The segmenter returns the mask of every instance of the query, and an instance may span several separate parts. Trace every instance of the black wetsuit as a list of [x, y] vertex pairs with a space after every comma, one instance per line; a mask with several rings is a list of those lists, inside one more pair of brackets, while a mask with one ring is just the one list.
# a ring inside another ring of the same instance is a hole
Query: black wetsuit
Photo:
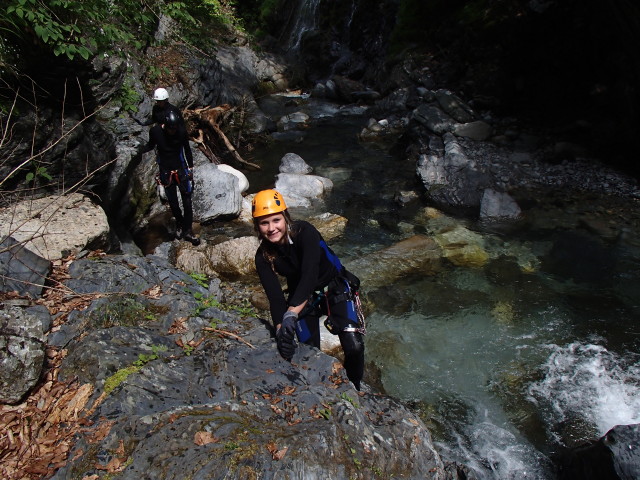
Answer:
[[[359, 390], [364, 368], [364, 344], [361, 333], [344, 330], [355, 325], [349, 317], [347, 301], [343, 298], [344, 288], [336, 287], [339, 283], [340, 273], [329, 258], [324, 241], [316, 228], [306, 221], [294, 221], [292, 227], [292, 244], [288, 242], [282, 245], [271, 245], [274, 256], [273, 269], [270, 261], [265, 258], [263, 244], [258, 248], [255, 258], [256, 268], [266, 294], [269, 300], [271, 316], [275, 326], [281, 323], [283, 315], [289, 306], [298, 306], [306, 300], [310, 303], [317, 297], [317, 293], [326, 290], [324, 298], [313, 308], [306, 306], [300, 314], [299, 322], [304, 320], [311, 336], [304, 343], [320, 348], [319, 316], [328, 315], [333, 326], [332, 332], [339, 336], [345, 356], [345, 367], [348, 377]], [[289, 295], [286, 299], [277, 275], [285, 276]]]
[[[161, 183], [165, 188], [168, 202], [178, 227], [184, 232], [191, 232], [193, 219], [192, 202], [191, 196], [192, 190], [192, 180], [189, 175], [189, 171], [193, 166], [193, 157], [186, 131], [183, 126], [178, 127], [173, 134], [163, 128], [160, 124], [156, 124], [149, 132], [149, 140], [142, 153], [156, 148]], [[178, 187], [180, 191], [184, 213], [180, 208], [177, 193]]]

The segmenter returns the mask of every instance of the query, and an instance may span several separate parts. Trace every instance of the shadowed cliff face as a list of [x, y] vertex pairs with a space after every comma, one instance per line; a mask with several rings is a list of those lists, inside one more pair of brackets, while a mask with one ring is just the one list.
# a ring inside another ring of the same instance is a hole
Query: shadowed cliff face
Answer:
[[[415, 0], [372, 2], [368, 0], [341, 2], [334, 0], [313, 1], [317, 18], [307, 24], [300, 24], [299, 41], [294, 53], [303, 76], [311, 83], [335, 75], [343, 75], [381, 91], [386, 88], [392, 66], [411, 56], [414, 62], [421, 57], [434, 74], [439, 87], [458, 91], [479, 110], [487, 109], [498, 115], [515, 117], [564, 140], [584, 145], [591, 155], [636, 175], [640, 174], [640, 170], [632, 161], [632, 139], [640, 127], [640, 93], [637, 86], [640, 79], [640, 60], [633, 50], [640, 42], [640, 7], [630, 2], [564, 1], [454, 1], [419, 2]], [[291, 37], [291, 24], [285, 15], [309, 1], [303, 0], [287, 0], [283, 5], [276, 35], [281, 40]]]

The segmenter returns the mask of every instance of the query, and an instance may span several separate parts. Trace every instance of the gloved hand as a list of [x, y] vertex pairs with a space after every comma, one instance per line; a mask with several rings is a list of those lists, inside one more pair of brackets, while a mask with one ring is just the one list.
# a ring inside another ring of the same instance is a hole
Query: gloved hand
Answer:
[[145, 126], [144, 123], [132, 114], [130, 114], [130, 118], [135, 121], [138, 125], [143, 126]]
[[283, 315], [283, 319], [280, 328], [276, 333], [277, 347], [282, 357], [286, 360], [290, 361], [294, 354], [296, 347], [294, 339], [295, 337], [295, 323], [298, 317], [296, 313], [292, 311], [288, 311]]

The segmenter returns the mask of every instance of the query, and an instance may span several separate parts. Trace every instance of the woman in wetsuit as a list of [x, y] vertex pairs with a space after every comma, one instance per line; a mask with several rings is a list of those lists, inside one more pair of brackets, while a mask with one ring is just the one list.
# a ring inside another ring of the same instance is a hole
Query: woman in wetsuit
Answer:
[[[279, 352], [287, 361], [292, 359], [296, 346], [294, 335], [303, 343], [320, 348], [319, 316], [328, 315], [325, 325], [332, 333], [338, 335], [345, 357], [344, 365], [349, 379], [359, 391], [364, 369], [364, 321], [357, 296], [359, 280], [344, 268], [313, 225], [305, 221], [292, 221], [281, 193], [274, 190], [263, 190], [255, 195], [252, 204], [252, 212], [255, 228], [261, 241], [255, 257], [256, 270], [269, 301], [272, 320], [276, 329], [276, 338]], [[282, 290], [278, 275], [285, 277], [288, 295]]]

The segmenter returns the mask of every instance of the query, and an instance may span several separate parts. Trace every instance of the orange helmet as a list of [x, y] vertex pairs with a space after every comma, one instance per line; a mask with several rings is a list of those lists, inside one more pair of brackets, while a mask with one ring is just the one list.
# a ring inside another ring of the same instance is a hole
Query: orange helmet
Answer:
[[252, 202], [252, 215], [254, 218], [266, 215], [283, 212], [287, 209], [284, 199], [280, 193], [272, 189], [262, 190], [255, 195]]

